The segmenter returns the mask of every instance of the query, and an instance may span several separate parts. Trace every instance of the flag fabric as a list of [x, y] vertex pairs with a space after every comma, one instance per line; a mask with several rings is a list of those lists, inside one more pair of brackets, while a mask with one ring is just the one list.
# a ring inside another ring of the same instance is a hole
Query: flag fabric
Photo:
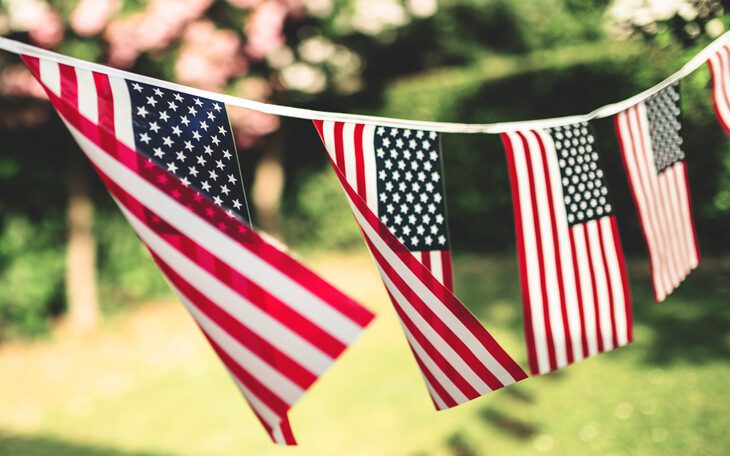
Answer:
[[707, 60], [707, 64], [710, 70], [712, 80], [713, 100], [714, 108], [717, 119], [725, 131], [730, 135], [730, 44], [725, 44], [714, 54]]
[[678, 84], [673, 84], [640, 103], [618, 114], [615, 118], [616, 129], [620, 144], [624, 163], [649, 253], [654, 293], [657, 302], [664, 300], [699, 263], [700, 257], [695, 233], [685, 159], [682, 144]]
[[632, 341], [632, 314], [626, 269], [615, 218], [594, 138], [587, 122], [553, 128], [510, 132], [502, 134], [506, 152], [511, 182], [523, 299], [524, 328], [530, 367], [533, 375], [547, 373], [590, 356], [625, 345]]
[[136, 82], [112, 75], [24, 55], [23, 60], [44, 87], [52, 103], [126, 217], [230, 373], [234, 381], [273, 440], [280, 444], [296, 444], [287, 415], [289, 409], [359, 334], [374, 316], [250, 228], [235, 148], [225, 106], [170, 88]]
[[357, 222], [378, 268], [435, 406], [439, 410], [449, 408], [525, 378], [526, 374], [512, 358], [508, 355], [453, 293], [439, 136], [434, 132], [402, 129], [370, 125], [315, 120], [314, 124], [324, 144]]

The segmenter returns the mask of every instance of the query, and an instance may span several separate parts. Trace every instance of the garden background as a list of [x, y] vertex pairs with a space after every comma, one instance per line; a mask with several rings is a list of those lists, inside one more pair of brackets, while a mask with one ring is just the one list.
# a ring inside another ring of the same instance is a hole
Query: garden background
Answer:
[[[636, 330], [634, 345], [543, 377], [529, 380], [450, 411], [435, 412], [312, 125], [235, 108], [230, 110], [255, 225], [284, 241], [322, 275], [378, 313], [378, 320], [293, 411], [293, 425], [303, 454], [638, 454], [727, 454], [730, 449], [727, 382], [730, 350], [730, 144], [712, 114], [708, 69], [703, 67], [682, 82], [683, 133], [703, 263], [665, 304], [652, 304], [646, 254], [610, 118], [595, 122], [632, 278]], [[71, 55], [186, 84], [254, 99], [317, 109], [425, 120], [485, 123], [578, 114], [631, 96], [664, 79], [730, 26], [729, 1], [659, 0], [231, 0], [0, 0], [0, 34]], [[0, 455], [31, 454], [279, 454], [178, 302], [17, 56], [2, 53], [0, 63]], [[498, 135], [442, 135], [445, 176], [458, 296], [522, 364], [525, 360], [510, 193], [503, 150]]]

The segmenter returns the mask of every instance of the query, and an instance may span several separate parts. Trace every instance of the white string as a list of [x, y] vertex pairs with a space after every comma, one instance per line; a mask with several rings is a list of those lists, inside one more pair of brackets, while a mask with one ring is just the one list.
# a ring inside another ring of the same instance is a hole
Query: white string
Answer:
[[314, 119], [328, 121], [351, 122], [373, 125], [426, 130], [447, 133], [464, 133], [468, 134], [487, 133], [494, 134], [531, 129], [548, 128], [593, 120], [612, 116], [645, 100], [657, 92], [687, 76], [701, 66], [724, 45], [730, 43], [730, 32], [726, 32], [702, 50], [678, 71], [656, 85], [628, 99], [601, 107], [587, 114], [535, 120], [486, 124], [479, 124], [421, 121], [383, 117], [328, 112], [271, 104], [194, 88], [129, 72], [63, 55], [0, 36], [0, 49], [14, 53], [31, 56], [124, 78], [128, 80], [149, 84], [206, 98], [230, 105], [279, 116], [311, 120]]

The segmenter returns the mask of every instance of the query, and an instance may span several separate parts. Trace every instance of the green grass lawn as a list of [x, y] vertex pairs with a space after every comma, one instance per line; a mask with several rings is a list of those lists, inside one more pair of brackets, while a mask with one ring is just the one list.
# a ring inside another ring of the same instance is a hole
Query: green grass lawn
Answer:
[[[730, 266], [719, 261], [706, 261], [668, 301], [660, 305], [652, 304], [646, 272], [640, 267], [632, 267], [636, 341], [626, 348], [582, 362], [554, 374], [527, 380], [448, 411], [435, 412], [381, 284], [365, 255], [322, 257], [312, 262], [323, 275], [377, 312], [378, 318], [350, 350], [295, 407], [290, 417], [300, 447], [288, 449], [274, 447], [179, 303], [153, 303], [109, 321], [97, 332], [84, 336], [54, 335], [51, 341], [0, 347], [0, 455], [212, 455], [251, 454], [500, 455], [504, 454], [615, 455], [721, 455], [730, 454], [730, 330]], [[461, 257], [457, 259], [457, 293], [502, 344], [525, 365], [517, 271], [513, 258]]]

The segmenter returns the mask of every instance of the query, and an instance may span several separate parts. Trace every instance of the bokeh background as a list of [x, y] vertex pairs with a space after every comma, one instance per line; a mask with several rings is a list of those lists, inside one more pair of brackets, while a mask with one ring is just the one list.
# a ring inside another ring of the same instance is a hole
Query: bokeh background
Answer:
[[[255, 226], [285, 241], [322, 275], [378, 313], [378, 318], [344, 357], [294, 409], [291, 420], [301, 447], [283, 450], [272, 445], [210, 349], [177, 301], [16, 55], [0, 54], [0, 455], [143, 455], [322, 454], [468, 455], [499, 454], [729, 454], [730, 283], [730, 145], [713, 117], [708, 71], [704, 66], [682, 82], [683, 131], [703, 263], [665, 304], [652, 304], [646, 255], [610, 120], [595, 121], [630, 267], [636, 327], [634, 345], [543, 377], [531, 379], [449, 411], [435, 413], [403, 336], [311, 123], [230, 108]], [[705, 0], [151, 0], [0, 0], [0, 34], [60, 52], [148, 75], [247, 98], [318, 109], [436, 121], [494, 122], [578, 114], [632, 95], [665, 78], [730, 26], [729, 1]], [[508, 177], [499, 137], [483, 135], [443, 135], [444, 166], [455, 261], [457, 294], [519, 361], [526, 366]]]

